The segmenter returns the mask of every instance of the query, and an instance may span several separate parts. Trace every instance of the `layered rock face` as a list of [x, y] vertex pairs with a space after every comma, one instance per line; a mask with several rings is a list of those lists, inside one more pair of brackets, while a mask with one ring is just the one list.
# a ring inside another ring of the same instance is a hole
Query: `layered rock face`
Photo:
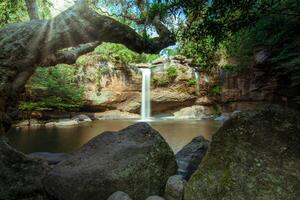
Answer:
[[271, 199], [275, 200], [290, 199], [298, 199], [300, 194], [300, 149], [299, 145], [300, 139], [300, 114], [280, 107], [272, 106], [259, 111], [244, 113], [239, 113], [225, 123], [223, 127], [214, 135], [208, 151], [207, 155], [189, 181], [185, 190], [185, 200], [236, 199]]
[[48, 173], [43, 182], [48, 193], [61, 200], [82, 200], [86, 199], [93, 200], [106, 199], [116, 191], [122, 191], [128, 194], [132, 198], [138, 200], [143, 200], [152, 195], [163, 195], [164, 187], [169, 177], [176, 174], [177, 167], [174, 154], [168, 145], [158, 132], [153, 129], [146, 123], [139, 123], [115, 133], [109, 132], [103, 133], [90, 141], [82, 147], [68, 159], [58, 164]]
[[[151, 95], [152, 107], [152, 113], [158, 113], [171, 111], [187, 106], [191, 106], [196, 102], [195, 81], [191, 84], [188, 82], [195, 79], [194, 71], [189, 65], [188, 59], [182, 56], [178, 56], [166, 59], [161, 58], [151, 63], [145, 64], [124, 64], [103, 59], [101, 55], [94, 52], [80, 57], [74, 65], [77, 69], [78, 85], [84, 87], [84, 104], [82, 110], [94, 112], [102, 112], [116, 110], [123, 112], [136, 113], [140, 113], [141, 101], [142, 74], [139, 68], [142, 65], [145, 67], [151, 67], [152, 71]], [[39, 91], [32, 91], [29, 82], [27, 88], [27, 93], [31, 95], [30, 99], [38, 99], [42, 97], [43, 93]], [[170, 69], [174, 73], [170, 75]]]

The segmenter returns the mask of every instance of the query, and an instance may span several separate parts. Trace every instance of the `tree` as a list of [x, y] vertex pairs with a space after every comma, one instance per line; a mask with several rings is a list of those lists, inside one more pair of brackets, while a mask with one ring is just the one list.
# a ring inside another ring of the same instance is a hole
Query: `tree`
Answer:
[[37, 1], [35, 0], [25, 0], [28, 13], [31, 20], [36, 20], [40, 19], [39, 16]]
[[174, 35], [159, 21], [159, 17], [154, 17], [151, 22], [158, 32], [159, 37], [146, 39], [129, 26], [122, 23], [111, 17], [98, 13], [94, 4], [87, 0], [78, 0], [75, 5], [54, 18], [49, 20], [34, 20], [22, 23], [10, 25], [0, 29], [0, 47], [1, 51], [0, 60], [0, 105], [1, 121], [6, 120], [15, 115], [16, 97], [18, 93], [23, 90], [25, 84], [38, 66], [52, 66], [59, 63], [71, 63], [75, 61], [78, 56], [91, 51], [102, 42], [110, 42], [123, 44], [133, 51], [149, 53], [157, 53], [162, 49], [175, 43]]

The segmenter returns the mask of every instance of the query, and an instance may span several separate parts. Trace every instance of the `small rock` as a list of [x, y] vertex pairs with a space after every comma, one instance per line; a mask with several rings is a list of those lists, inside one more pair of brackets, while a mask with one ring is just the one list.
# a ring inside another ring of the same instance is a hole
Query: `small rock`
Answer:
[[97, 118], [99, 120], [104, 120], [108, 119], [112, 120], [121, 119], [139, 119], [140, 117], [140, 115], [132, 113], [119, 111], [120, 110], [109, 110], [111, 111], [107, 111], [99, 113], [95, 113], [95, 118]]
[[232, 113], [231, 113], [230, 117], [234, 117], [241, 113], [241, 111], [237, 110], [235, 111]]
[[165, 192], [164, 196], [166, 200], [181, 200], [183, 199], [184, 187], [185, 182], [182, 177], [183, 176], [178, 175], [174, 175], [169, 178], [166, 185]]
[[213, 120], [222, 122], [226, 121], [226, 120], [225, 116], [221, 115], [221, 116], [215, 118], [215, 119]]
[[129, 195], [121, 191], [118, 191], [114, 193], [106, 200], [132, 200]]
[[78, 115], [72, 118], [72, 120], [76, 120], [78, 122], [91, 122], [92, 121], [91, 118], [86, 115], [82, 114], [81, 114], [79, 115]]
[[166, 200], [162, 197], [158, 196], [151, 196], [146, 199], [147, 200]]
[[71, 126], [78, 125], [78, 121], [70, 119], [61, 119], [63, 120], [59, 120], [59, 122], [55, 123], [57, 127], [58, 126]]
[[42, 124], [36, 119], [32, 119], [30, 120], [24, 120], [20, 122], [15, 125], [17, 127], [30, 127], [28, 126], [33, 127], [40, 127], [44, 125]]
[[207, 151], [209, 143], [204, 137], [200, 136], [195, 138], [194, 138], [191, 142], [182, 148], [176, 155], [176, 159], [178, 167], [178, 172], [177, 174], [181, 175], [185, 180], [189, 180], [190, 177], [197, 169]]
[[49, 122], [45, 124], [45, 127], [50, 128], [51, 127], [55, 127], [56, 125], [56, 123], [54, 122]]

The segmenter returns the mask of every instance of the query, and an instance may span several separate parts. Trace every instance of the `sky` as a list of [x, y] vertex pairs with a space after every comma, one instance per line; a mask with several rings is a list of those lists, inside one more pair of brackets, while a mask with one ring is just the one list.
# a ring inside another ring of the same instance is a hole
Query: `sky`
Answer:
[[67, 9], [71, 6], [73, 5], [75, 0], [50, 0], [53, 5], [53, 7], [51, 11], [52, 16], [56, 16], [57, 15], [63, 11]]

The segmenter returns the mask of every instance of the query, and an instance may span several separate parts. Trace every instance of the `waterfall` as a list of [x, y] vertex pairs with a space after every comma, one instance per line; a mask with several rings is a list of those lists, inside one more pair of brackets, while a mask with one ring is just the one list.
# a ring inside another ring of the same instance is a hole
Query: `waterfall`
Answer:
[[142, 74], [142, 97], [141, 104], [142, 102], [141, 111], [141, 116], [142, 120], [149, 120], [151, 116], [151, 99], [150, 94], [151, 76], [151, 69], [149, 68], [141, 68]]
[[199, 71], [195, 70], [194, 73], [195, 73], [196, 87], [196, 94], [199, 95], [200, 93], [200, 76]]

